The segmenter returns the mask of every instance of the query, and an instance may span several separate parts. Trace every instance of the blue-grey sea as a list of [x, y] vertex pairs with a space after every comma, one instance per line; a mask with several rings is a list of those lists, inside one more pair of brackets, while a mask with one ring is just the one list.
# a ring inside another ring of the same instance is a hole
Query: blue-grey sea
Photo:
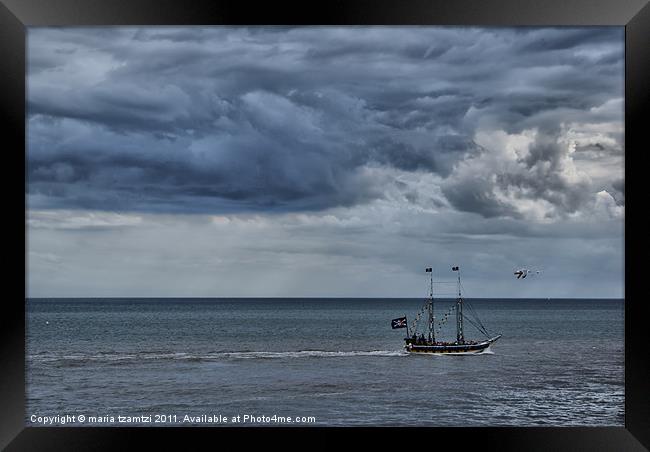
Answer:
[[[424, 300], [410, 299], [28, 299], [27, 304], [27, 348], [26, 425], [178, 426], [201, 425], [275, 426], [296, 425], [329, 426], [624, 426], [624, 300], [534, 300], [530, 299], [468, 300], [489, 332], [503, 335], [487, 354], [471, 356], [414, 356], [403, 353], [404, 330], [390, 328], [390, 320], [406, 315], [411, 322]], [[455, 321], [449, 321], [440, 331], [441, 339], [454, 337]], [[466, 321], [466, 337], [479, 339], [483, 336]], [[441, 301], [435, 306], [441, 317], [451, 305], [451, 301]]]

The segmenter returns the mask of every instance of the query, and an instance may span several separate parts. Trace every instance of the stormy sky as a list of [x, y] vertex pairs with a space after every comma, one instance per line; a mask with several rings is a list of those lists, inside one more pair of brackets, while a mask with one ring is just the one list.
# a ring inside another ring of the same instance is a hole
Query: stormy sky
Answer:
[[[133, 28], [32, 28], [28, 30], [27, 205], [27, 277], [29, 297], [101, 296], [247, 296], [420, 297], [426, 295], [425, 266], [433, 266], [436, 279], [452, 280], [451, 265], [460, 265], [468, 297], [622, 297], [624, 293], [624, 31], [622, 27], [536, 28], [402, 27], [155, 27]], [[517, 281], [512, 272], [520, 267], [542, 270], [540, 275]]]

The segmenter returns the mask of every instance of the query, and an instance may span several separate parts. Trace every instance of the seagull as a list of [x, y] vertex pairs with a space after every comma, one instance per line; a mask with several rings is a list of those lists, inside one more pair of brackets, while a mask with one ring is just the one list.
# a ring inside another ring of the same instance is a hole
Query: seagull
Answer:
[[514, 275], [517, 276], [517, 279], [522, 279], [526, 278], [529, 274], [540, 274], [541, 271], [537, 270], [533, 271], [534, 270], [524, 269], [519, 269], [514, 272]]

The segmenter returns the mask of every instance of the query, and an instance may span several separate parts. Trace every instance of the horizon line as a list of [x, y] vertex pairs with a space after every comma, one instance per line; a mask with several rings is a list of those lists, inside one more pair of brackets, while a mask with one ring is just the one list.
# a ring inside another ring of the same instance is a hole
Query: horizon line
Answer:
[[[378, 299], [382, 300], [425, 299], [429, 297], [365, 297], [343, 296], [276, 296], [272, 297], [256, 296], [72, 296], [64, 297], [60, 296], [52, 297], [39, 296], [37, 297], [25, 297], [26, 300], [33, 299], [352, 299], [367, 300]], [[531, 300], [624, 300], [625, 297], [581, 297], [462, 297], [474, 300], [495, 300], [499, 299], [510, 300], [530, 299]], [[449, 300], [457, 299], [456, 297], [438, 297], [433, 299]]]

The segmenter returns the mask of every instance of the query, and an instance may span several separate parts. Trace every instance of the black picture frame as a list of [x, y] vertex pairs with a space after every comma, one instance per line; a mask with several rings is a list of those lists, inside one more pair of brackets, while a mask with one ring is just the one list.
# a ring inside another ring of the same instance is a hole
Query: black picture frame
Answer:
[[34, 26], [266, 24], [343, 25], [466, 25], [489, 26], [612, 25], [625, 26], [626, 51], [625, 102], [625, 173], [626, 183], [625, 250], [625, 427], [582, 427], [462, 428], [436, 428], [429, 437], [411, 430], [372, 429], [372, 440], [378, 442], [392, 440], [399, 449], [407, 441], [412, 444], [453, 443], [455, 448], [475, 444], [483, 449], [514, 450], [643, 450], [650, 447], [650, 388], [648, 308], [642, 289], [644, 269], [641, 251], [645, 242], [643, 227], [636, 234], [631, 226], [643, 221], [643, 198], [638, 188], [648, 149], [643, 133], [650, 102], [650, 7], [647, 0], [410, 0], [406, 1], [370, 0], [321, 0], [306, 2], [252, 2], [248, 0], [132, 0], [128, 2], [101, 0], [0, 0], [0, 115], [7, 159], [4, 181], [6, 196], [5, 238], [12, 247], [5, 259], [7, 265], [2, 323], [0, 447], [15, 450], [123, 449], [132, 446], [134, 438], [151, 448], [155, 445], [167, 448], [197, 439], [208, 439], [214, 447], [226, 436], [236, 436], [239, 448], [261, 438], [274, 438], [279, 434], [310, 433], [322, 438], [321, 446], [335, 445], [341, 431], [365, 432], [371, 429], [310, 428], [292, 429], [255, 428], [251, 429], [197, 428], [29, 428], [24, 423], [25, 389], [25, 306], [20, 300], [25, 300], [25, 186], [18, 179], [25, 176], [25, 142], [26, 92], [25, 77], [26, 27]]

